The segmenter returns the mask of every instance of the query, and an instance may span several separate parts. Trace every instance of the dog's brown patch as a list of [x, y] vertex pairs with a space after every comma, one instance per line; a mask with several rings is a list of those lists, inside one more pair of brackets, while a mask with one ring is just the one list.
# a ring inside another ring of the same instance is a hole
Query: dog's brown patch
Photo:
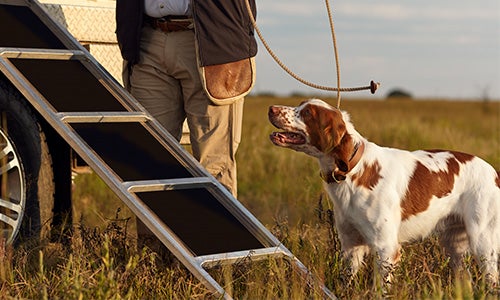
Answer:
[[324, 153], [328, 153], [338, 146], [346, 131], [345, 124], [339, 111], [330, 110], [326, 108], [313, 105], [306, 105], [300, 112], [301, 117], [306, 125], [311, 144]]
[[433, 150], [425, 150], [425, 152], [432, 153], [437, 153], [444, 152], [452, 154], [458, 162], [462, 163], [462, 164], [472, 160], [476, 157], [470, 154], [456, 151], [452, 151], [435, 149]]
[[499, 187], [500, 189], [500, 171], [497, 171], [496, 183], [497, 187]]
[[[407, 191], [401, 203], [402, 211], [402, 219], [404, 220], [412, 216], [424, 211], [429, 207], [432, 197], [442, 198], [452, 192], [454, 184], [455, 176], [459, 174], [460, 168], [460, 163], [464, 163], [473, 159], [474, 156], [468, 154], [457, 152], [448, 152], [454, 155], [447, 160], [447, 170], [434, 172], [430, 170], [422, 164], [418, 162], [408, 185]], [[432, 153], [443, 152], [438, 150], [432, 150], [428, 153]]]
[[310, 143], [323, 153], [333, 155], [338, 168], [342, 173], [346, 173], [350, 171], [349, 164], [349, 159], [354, 150], [354, 145], [352, 142], [352, 138], [347, 132], [346, 126], [342, 117], [342, 113], [338, 110], [334, 110], [314, 105], [306, 105], [300, 112], [301, 117], [307, 127]]
[[454, 151], [450, 151], [460, 163], [465, 163], [472, 160], [474, 157], [473, 155], [465, 153]]
[[358, 186], [362, 186], [370, 190], [374, 188], [382, 177], [380, 173], [381, 169], [380, 163], [376, 160], [373, 164], [369, 165], [365, 163], [362, 165], [364, 166], [363, 171], [355, 174], [352, 177], [353, 182]]

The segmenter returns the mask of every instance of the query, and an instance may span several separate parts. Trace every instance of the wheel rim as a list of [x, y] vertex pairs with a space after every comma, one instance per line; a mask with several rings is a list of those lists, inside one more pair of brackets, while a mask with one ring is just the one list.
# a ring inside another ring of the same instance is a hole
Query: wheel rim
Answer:
[[19, 156], [6, 134], [0, 128], [0, 237], [3, 237], [6, 243], [11, 243], [17, 235], [21, 226], [26, 200], [25, 195], [25, 190], [24, 173]]

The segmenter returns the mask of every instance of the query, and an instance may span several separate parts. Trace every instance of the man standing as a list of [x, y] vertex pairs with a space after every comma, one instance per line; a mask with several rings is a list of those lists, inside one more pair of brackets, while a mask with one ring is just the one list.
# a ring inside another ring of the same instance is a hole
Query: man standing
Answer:
[[[190, 133], [190, 140], [193, 156], [220, 182], [235, 196], [237, 195], [237, 179], [235, 155], [240, 141], [243, 109], [243, 98], [253, 87], [255, 76], [254, 60], [257, 50], [257, 46], [252, 25], [247, 10], [245, 0], [117, 0], [116, 7], [117, 37], [121, 52], [125, 61], [123, 79], [125, 86], [144, 107], [155, 118], [179, 141], [182, 135], [182, 126], [186, 118]], [[138, 221], [138, 231], [140, 236], [149, 232], [142, 223]], [[249, 0], [250, 3], [255, 16], [255, 0]]]

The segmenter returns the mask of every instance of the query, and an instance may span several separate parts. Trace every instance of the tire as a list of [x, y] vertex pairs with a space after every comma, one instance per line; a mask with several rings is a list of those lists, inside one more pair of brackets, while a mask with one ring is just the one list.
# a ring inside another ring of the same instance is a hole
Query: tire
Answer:
[[0, 235], [9, 244], [18, 244], [23, 241], [38, 241], [50, 234], [50, 227], [53, 214], [55, 185], [51, 157], [45, 134], [40, 123], [25, 99], [11, 84], [0, 76]]

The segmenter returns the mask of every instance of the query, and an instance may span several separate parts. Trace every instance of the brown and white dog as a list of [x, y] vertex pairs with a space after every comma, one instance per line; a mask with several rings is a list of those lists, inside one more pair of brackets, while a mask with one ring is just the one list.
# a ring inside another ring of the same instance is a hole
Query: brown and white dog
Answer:
[[284, 132], [275, 132], [269, 137], [275, 145], [306, 153], [318, 159], [324, 186], [334, 204], [335, 222], [344, 255], [350, 262], [352, 276], [356, 273], [362, 264], [365, 255], [371, 250], [377, 254], [379, 269], [387, 282], [391, 279], [390, 269], [400, 260], [400, 244], [409, 241], [425, 237], [435, 230], [440, 233], [440, 241], [450, 256], [452, 268], [462, 268], [462, 256], [469, 249], [481, 264], [486, 278], [495, 286], [498, 282], [498, 257], [500, 249], [500, 175], [493, 167], [478, 157], [460, 152], [443, 150], [421, 150], [412, 152], [379, 146], [360, 135], [351, 123], [347, 113], [339, 110], [318, 99], [303, 101], [298, 107], [280, 106], [271, 106], [268, 113], [270, 122]]

